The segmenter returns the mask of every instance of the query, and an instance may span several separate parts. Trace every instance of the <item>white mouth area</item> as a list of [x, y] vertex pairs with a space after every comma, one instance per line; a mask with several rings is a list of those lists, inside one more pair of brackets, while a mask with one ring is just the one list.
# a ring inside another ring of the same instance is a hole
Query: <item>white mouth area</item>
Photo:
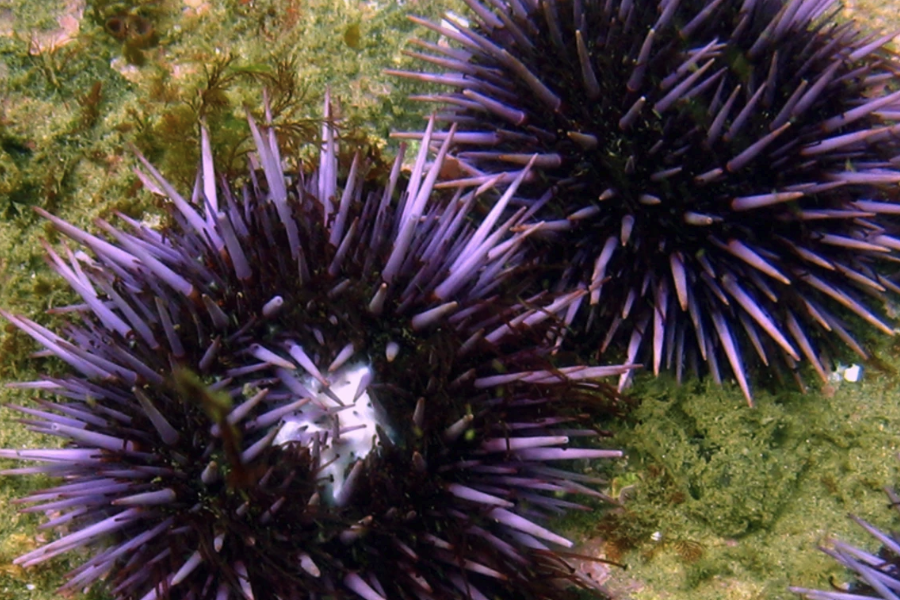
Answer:
[[377, 444], [376, 425], [388, 432], [388, 427], [375, 405], [374, 398], [369, 394], [368, 385], [372, 377], [372, 367], [366, 361], [344, 365], [329, 376], [327, 387], [310, 375], [299, 380], [312, 394], [311, 401], [296, 412], [285, 417], [273, 443], [277, 445], [300, 443], [311, 449], [315, 458], [318, 451], [319, 476], [324, 482], [325, 497], [321, 499], [330, 505], [341, 505], [349, 498], [350, 492], [347, 479], [356, 463], [365, 459]]

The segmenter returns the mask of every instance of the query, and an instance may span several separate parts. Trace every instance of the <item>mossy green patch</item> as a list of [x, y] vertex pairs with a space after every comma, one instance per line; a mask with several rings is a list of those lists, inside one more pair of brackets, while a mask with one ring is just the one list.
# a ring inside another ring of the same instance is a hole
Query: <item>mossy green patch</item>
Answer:
[[[757, 391], [753, 408], [748, 406], [735, 386], [693, 381], [680, 385], [666, 378], [640, 377], [631, 394], [641, 401], [624, 420], [602, 426], [617, 432], [612, 443], [628, 452], [611, 477], [608, 492], [623, 501], [620, 508], [601, 510], [593, 522], [582, 516], [568, 524], [588, 541], [600, 542], [607, 558], [628, 564], [628, 571], [612, 569], [611, 589], [628, 592], [635, 600], [663, 598], [701, 600], [740, 598], [783, 600], [796, 597], [786, 590], [789, 585], [829, 588], [829, 577], [845, 581], [844, 571], [815, 548], [835, 536], [875, 551], [878, 545], [845, 516], [850, 511], [887, 528], [896, 520], [887, 508], [883, 488], [896, 482], [897, 425], [900, 421], [900, 397], [892, 375], [875, 367], [894, 368], [874, 360], [860, 383], [834, 382], [803, 395], [790, 387], [774, 393]], [[879, 354], [891, 352], [886, 343]]]
[[715, 534], [725, 537], [736, 537], [761, 528], [769, 528], [791, 496], [798, 480], [810, 465], [810, 449], [805, 437], [806, 399], [798, 394], [790, 394], [781, 402], [773, 402], [770, 398], [760, 399], [758, 407], [752, 408], [743, 403], [736, 403], [733, 395], [715, 384], [678, 386], [664, 378], [648, 383], [642, 391], [642, 403], [632, 416], [634, 427], [618, 435], [623, 445], [631, 449], [637, 459], [656, 465], [670, 475], [669, 491], [683, 499], [682, 507], [692, 518], [702, 520]]

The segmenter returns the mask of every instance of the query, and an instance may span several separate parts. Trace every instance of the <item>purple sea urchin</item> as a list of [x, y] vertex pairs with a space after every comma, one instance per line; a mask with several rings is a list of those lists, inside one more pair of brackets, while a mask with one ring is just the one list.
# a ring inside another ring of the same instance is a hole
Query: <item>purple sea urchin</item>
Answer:
[[547, 598], [555, 595], [560, 577], [587, 585], [554, 549], [571, 543], [544, 526], [545, 517], [576, 506], [565, 493], [593, 494], [594, 478], [553, 466], [559, 461], [613, 457], [621, 453], [569, 443], [598, 435], [579, 423], [578, 406], [604, 397], [595, 378], [623, 372], [624, 367], [553, 367], [544, 342], [578, 294], [505, 306], [491, 297], [498, 285], [509, 285], [525, 234], [509, 231], [516, 218], [501, 222], [502, 204], [476, 228], [465, 219], [478, 190], [459, 188], [447, 199], [431, 192], [450, 138], [432, 163], [427, 157], [433, 121], [402, 193], [400, 153], [384, 190], [365, 182], [365, 162], [357, 156], [342, 177], [332, 123], [325, 124], [317, 173], [285, 175], [275, 133], [249, 119], [257, 167], [238, 193], [215, 174], [208, 133], [202, 130], [202, 162], [192, 199], [186, 200], [141, 156], [143, 183], [169, 199], [173, 224], [159, 232], [122, 215], [123, 228], [97, 220], [104, 237], [89, 234], [44, 211], [38, 211], [82, 249], [47, 250], [50, 264], [84, 301], [64, 310], [77, 319], [60, 334], [18, 315], [2, 314], [72, 370], [18, 386], [59, 397], [16, 408], [33, 430], [65, 440], [65, 448], [1, 450], [0, 457], [37, 463], [4, 474], [47, 474], [63, 481], [26, 497], [27, 511], [51, 513], [47, 527], [61, 530], [61, 536], [15, 560], [28, 567], [73, 550], [90, 549], [83, 563], [71, 573], [63, 591], [81, 590], [105, 579], [118, 599], [423, 598]]
[[[874, 554], [835, 539], [829, 547], [820, 548], [851, 571], [857, 578], [847, 590], [836, 589], [829, 591], [795, 587], [789, 588], [794, 592], [810, 600], [868, 600], [874, 598], [886, 600], [896, 600], [900, 595], [900, 539], [897, 534], [882, 531], [858, 517], [850, 517], [882, 544], [880, 550]], [[900, 508], [900, 497], [893, 490], [887, 490], [892, 506], [896, 509]]]
[[443, 73], [393, 73], [453, 89], [419, 98], [446, 106], [445, 119], [460, 125], [453, 146], [462, 167], [478, 182], [502, 173], [510, 181], [533, 154], [539, 171], [531, 188], [536, 219], [553, 242], [543, 248], [551, 288], [579, 282], [590, 289], [589, 306], [575, 324], [594, 333], [590, 343], [602, 353], [616, 339], [624, 342], [629, 363], [644, 356], [655, 372], [705, 362], [713, 377], [720, 379], [720, 361], [725, 358], [749, 401], [746, 360], [791, 367], [804, 356], [823, 380], [829, 368], [827, 339], [837, 337], [862, 357], [866, 352], [852, 331], [864, 322], [889, 336], [894, 331], [877, 306], [900, 289], [891, 278], [900, 241], [896, 236], [900, 174], [900, 91], [892, 91], [900, 62], [883, 47], [893, 36], [863, 35], [855, 25], [832, 20], [840, 7], [832, 0], [490, 0], [465, 0], [474, 14], [471, 25], [451, 15], [440, 25], [416, 20], [446, 38], [447, 44], [416, 41], [426, 52], [412, 54], [447, 71]]

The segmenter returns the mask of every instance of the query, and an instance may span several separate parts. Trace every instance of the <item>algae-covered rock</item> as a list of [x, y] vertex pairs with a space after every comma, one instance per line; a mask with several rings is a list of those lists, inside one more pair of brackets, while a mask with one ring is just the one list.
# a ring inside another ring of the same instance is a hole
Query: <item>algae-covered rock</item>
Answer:
[[702, 394], [689, 393], [683, 388], [669, 388], [645, 399], [634, 415], [638, 422], [632, 433], [632, 444], [636, 451], [657, 463], [673, 476], [673, 485], [683, 493], [683, 508], [687, 513], [706, 522], [713, 532], [722, 537], [737, 537], [760, 528], [769, 528], [791, 496], [797, 481], [805, 470], [809, 459], [809, 448], [800, 432], [806, 430], [797, 421], [804, 416], [795, 406], [765, 402], [754, 408], [734, 403], [734, 397], [711, 385]]
[[19, 188], [21, 181], [21, 175], [19, 170], [12, 158], [8, 153], [0, 148], [0, 197], [8, 197]]

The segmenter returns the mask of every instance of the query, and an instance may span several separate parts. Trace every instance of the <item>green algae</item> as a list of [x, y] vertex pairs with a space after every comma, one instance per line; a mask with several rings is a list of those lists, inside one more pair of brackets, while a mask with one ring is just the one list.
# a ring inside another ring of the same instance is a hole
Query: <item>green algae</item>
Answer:
[[664, 379], [653, 382], [653, 389], [642, 390], [642, 404], [632, 416], [636, 424], [618, 436], [643, 461], [657, 465], [671, 476], [667, 486], [670, 493], [683, 499], [682, 506], [692, 518], [702, 520], [714, 534], [724, 537], [737, 537], [762, 528], [769, 528], [795, 490], [798, 480], [810, 466], [810, 449], [803, 420], [807, 417], [804, 398], [791, 393], [778, 404], [763, 396], [755, 409], [738, 402], [727, 392], [714, 384], [692, 385], [693, 390], [673, 386], [674, 382]]
[[[689, 598], [693, 600], [753, 598], [779, 600], [797, 597], [786, 590], [789, 584], [826, 589], [847, 576], [815, 547], [833, 536], [875, 550], [872, 540], [844, 516], [850, 511], [885, 528], [896, 524], [882, 489], [897, 482], [897, 425], [900, 421], [900, 399], [893, 373], [880, 373], [873, 364], [859, 383], [836, 382], [802, 395], [789, 387], [774, 394], [757, 391], [755, 408], [748, 407], [736, 386], [692, 381], [680, 386], [670, 380], [641, 377], [631, 393], [641, 401], [624, 421], [603, 426], [616, 432], [612, 445], [626, 449], [627, 457], [613, 472], [609, 490], [625, 502], [622, 507], [604, 510], [592, 521], [583, 517], [569, 525], [587, 541], [599, 541], [608, 558], [628, 564], [628, 570], [613, 569], [608, 586], [636, 600], [663, 598]], [[881, 354], [890, 354], [891, 348], [885, 345]]]

